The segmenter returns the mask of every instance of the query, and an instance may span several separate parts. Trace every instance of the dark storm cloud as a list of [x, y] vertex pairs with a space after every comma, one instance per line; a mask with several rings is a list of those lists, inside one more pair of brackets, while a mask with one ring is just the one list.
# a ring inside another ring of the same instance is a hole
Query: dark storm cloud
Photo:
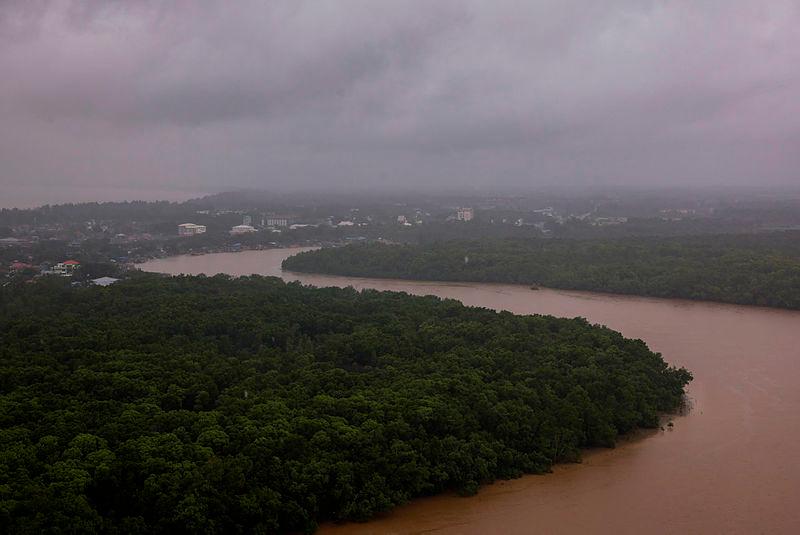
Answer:
[[65, 186], [212, 188], [244, 186], [279, 187], [520, 187], [554, 183], [591, 184], [793, 184], [797, 179], [800, 108], [796, 96], [800, 90], [800, 9], [796, 0], [750, 1], [733, 0], [484, 2], [480, 1], [269, 1], [6, 1], [0, 4], [0, 186], [28, 183]]

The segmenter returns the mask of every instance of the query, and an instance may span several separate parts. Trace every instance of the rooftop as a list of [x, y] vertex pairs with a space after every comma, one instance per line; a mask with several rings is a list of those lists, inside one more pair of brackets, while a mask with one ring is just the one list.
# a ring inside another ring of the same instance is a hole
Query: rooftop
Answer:
[[91, 280], [92, 284], [100, 286], [108, 286], [118, 281], [119, 279], [111, 277], [106, 276]]

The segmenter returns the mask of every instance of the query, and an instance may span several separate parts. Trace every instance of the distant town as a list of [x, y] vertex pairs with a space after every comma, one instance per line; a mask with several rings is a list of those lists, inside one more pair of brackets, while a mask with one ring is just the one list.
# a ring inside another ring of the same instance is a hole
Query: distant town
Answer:
[[76, 284], [109, 284], [135, 269], [136, 264], [151, 258], [183, 254], [201, 254], [291, 246], [329, 246], [364, 241], [415, 243], [460, 239], [518, 237], [536, 239], [569, 238], [593, 239], [648, 235], [669, 235], [765, 232], [800, 228], [800, 195], [661, 193], [607, 193], [591, 195], [441, 196], [382, 198], [356, 197], [274, 196], [264, 192], [230, 192], [179, 203], [158, 202], [87, 203], [0, 210], [0, 281], [26, 280], [46, 276], [70, 277]]

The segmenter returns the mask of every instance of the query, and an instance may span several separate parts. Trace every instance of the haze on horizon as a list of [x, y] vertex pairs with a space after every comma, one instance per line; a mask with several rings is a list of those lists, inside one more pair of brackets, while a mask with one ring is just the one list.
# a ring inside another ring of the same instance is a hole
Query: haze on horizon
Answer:
[[405, 190], [499, 188], [519, 190], [549, 185], [662, 187], [797, 186], [800, 159], [800, 4], [796, 0], [750, 1], [740, 0], [678, 1], [618, 0], [596, 3], [571, 0], [524, 2], [502, 1], [373, 2], [365, 0], [333, 1], [139, 2], [7, 0], [0, 5], [0, 193], [7, 205], [17, 192], [96, 191], [183, 194], [236, 188]]

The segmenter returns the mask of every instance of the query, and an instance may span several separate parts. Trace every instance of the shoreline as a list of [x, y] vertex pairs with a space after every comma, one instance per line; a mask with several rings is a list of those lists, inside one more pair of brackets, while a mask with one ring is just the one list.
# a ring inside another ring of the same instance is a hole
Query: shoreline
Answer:
[[[664, 297], [636, 294], [606, 292], [598, 290], [586, 290], [561, 288], [538, 285], [535, 290], [527, 283], [457, 280], [443, 280], [360, 276], [286, 270], [281, 267], [280, 273], [263, 276], [275, 276], [283, 278], [283, 274], [288, 274], [296, 280], [305, 277], [321, 277], [341, 279], [349, 279], [367, 282], [398, 283], [452, 287], [471, 287], [475, 285], [502, 288], [526, 289], [533, 294], [537, 292], [550, 292], [583, 299], [597, 299], [613, 298], [628, 300], [660, 302], [688, 305], [708, 305], [772, 311], [787, 312], [800, 314], [800, 309], [775, 307], [763, 305], [734, 303], [730, 302], [676, 297]], [[174, 259], [185, 257], [218, 255], [279, 250], [290, 250], [294, 249], [313, 250], [321, 248], [321, 245], [296, 245], [287, 247], [271, 247], [248, 249], [237, 251], [218, 251], [195, 254], [191, 253], [153, 257], [141, 262], [134, 263], [134, 267], [143, 271], [140, 266], [152, 261]]]
[[521, 493], [530, 488], [545, 483], [555, 477], [562, 476], [583, 470], [603, 467], [620, 457], [624, 457], [630, 453], [630, 449], [643, 446], [648, 440], [673, 431], [674, 425], [668, 426], [676, 418], [688, 416], [690, 410], [679, 410], [675, 412], [661, 415], [659, 428], [638, 428], [624, 435], [620, 435], [613, 447], [594, 447], [581, 450], [581, 456], [578, 461], [554, 463], [549, 471], [541, 474], [527, 473], [513, 479], [498, 479], [481, 485], [475, 495], [462, 496], [451, 490], [440, 494], [416, 497], [389, 510], [378, 514], [362, 522], [352, 521], [325, 521], [319, 524], [316, 533], [325, 535], [364, 534], [381, 533], [373, 530], [382, 522], [391, 522], [401, 516], [414, 516], [416, 509], [447, 502], [452, 506], [468, 505], [468, 502], [481, 503], [512, 494]]
[[[543, 533], [663, 533], [724, 531], [743, 534], [763, 529], [766, 517], [772, 530], [788, 533], [799, 517], [792, 505], [797, 500], [800, 469], [780, 461], [792, 455], [791, 442], [785, 441], [786, 432], [800, 431], [791, 418], [800, 405], [797, 389], [796, 338], [800, 311], [699, 301], [554, 290], [531, 291], [527, 286], [492, 283], [460, 283], [319, 276], [282, 272], [279, 265], [291, 251], [273, 250], [245, 255], [223, 255], [158, 263], [146, 269], [159, 272], [261, 274], [320, 287], [339, 286], [403, 292], [457, 300], [467, 305], [527, 315], [532, 314], [585, 318], [592, 324], [605, 325], [631, 339], [644, 340], [652, 351], [663, 354], [668, 363], [691, 370], [695, 379], [687, 390], [694, 407], [686, 416], [673, 415], [673, 428], [644, 430], [646, 441], [620, 436], [615, 449], [583, 450], [580, 464], [562, 464], [552, 467], [553, 478], [529, 475], [482, 486], [478, 494], [466, 500], [454, 495], [437, 495], [414, 499], [364, 523], [320, 523], [321, 533], [434, 533], [465, 535], [501, 532], [512, 535], [529, 533], [535, 529]], [[768, 450], [774, 454], [756, 461], [752, 451]]]
[[371, 281], [380, 281], [403, 282], [419, 284], [429, 283], [444, 286], [464, 286], [477, 284], [491, 286], [502, 286], [528, 289], [532, 292], [543, 291], [551, 291], [566, 295], [583, 296], [589, 296], [593, 295], [605, 297], [628, 298], [663, 301], [688, 304], [695, 304], [699, 303], [717, 305], [721, 305], [753, 309], [776, 310], [786, 312], [795, 312], [800, 313], [800, 308], [787, 308], [764, 305], [739, 303], [704, 299], [694, 299], [682, 297], [668, 297], [631, 293], [620, 293], [597, 290], [589, 290], [553, 287], [536, 284], [534, 289], [530, 283], [522, 283], [489, 281], [403, 278], [336, 274], [320, 272], [309, 272], [282, 270], [282, 272], [298, 276], [316, 276], [333, 277]]
[[[613, 447], [594, 447], [581, 450], [579, 460], [572, 462], [560, 462], [552, 464], [548, 472], [541, 474], [526, 473], [512, 479], [498, 479], [481, 485], [475, 495], [463, 497], [452, 491], [426, 496], [413, 497], [408, 501], [376, 515], [363, 522], [348, 521], [338, 522], [329, 520], [320, 523], [317, 533], [372, 533], [381, 522], [393, 522], [401, 515], [414, 516], [414, 509], [443, 501], [451, 502], [456, 507], [469, 503], [480, 503], [488, 499], [506, 494], [520, 492], [545, 480], [553, 480], [552, 476], [570, 473], [604, 464], [626, 455], [630, 448], [643, 445], [648, 439], [672, 432], [675, 428], [673, 422], [688, 416], [691, 410], [691, 402], [680, 405], [674, 413], [660, 414], [659, 427], [649, 428], [639, 427], [623, 435], [618, 436]], [[288, 281], [297, 276], [322, 276], [332, 281], [338, 279], [355, 279], [364, 283], [396, 281], [403, 283], [411, 282], [440, 287], [471, 287], [478, 285], [499, 288], [513, 288], [517, 290], [528, 288], [528, 285], [513, 285], [502, 283], [483, 283], [452, 281], [445, 282], [435, 281], [410, 281], [406, 279], [393, 279], [358, 277], [347, 277], [335, 275], [301, 273], [288, 271], [281, 268], [278, 274], [264, 276], [276, 276]], [[568, 293], [562, 290], [546, 288], [540, 288], [545, 293], [550, 292], [581, 297], [590, 292]], [[199, 255], [175, 255], [167, 258], [179, 259]], [[626, 299], [661, 299], [622, 295]], [[304, 284], [320, 287], [314, 282], [300, 280]], [[310, 249], [302, 247], [274, 248], [288, 250], [295, 249]], [[602, 298], [607, 299], [609, 294], [599, 294]], [[534, 296], [539, 292], [529, 290]]]
[[288, 246], [266, 246], [260, 244], [253, 246], [241, 246], [236, 250], [232, 250], [225, 248], [197, 251], [175, 254], [171, 254], [144, 256], [139, 257], [133, 262], [133, 266], [137, 267], [142, 264], [155, 260], [160, 260], [173, 258], [199, 256], [203, 256], [219, 254], [234, 254], [252, 251], [265, 251], [303, 248], [309, 250], [318, 249], [322, 245], [303, 245], [295, 244]]

